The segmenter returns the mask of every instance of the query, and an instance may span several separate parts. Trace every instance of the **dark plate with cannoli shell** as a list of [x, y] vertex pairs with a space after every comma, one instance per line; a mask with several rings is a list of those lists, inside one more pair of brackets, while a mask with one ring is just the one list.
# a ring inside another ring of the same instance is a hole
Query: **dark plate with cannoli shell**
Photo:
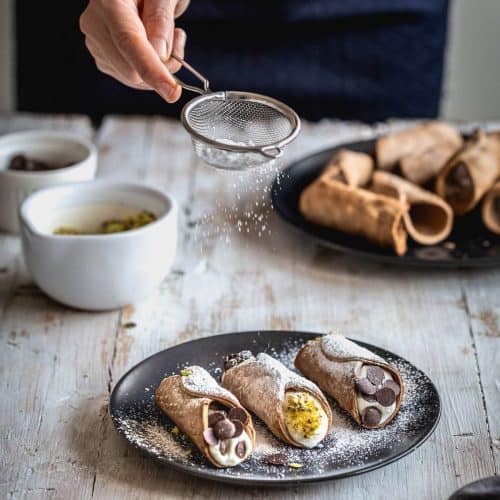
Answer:
[[317, 178], [333, 153], [340, 149], [347, 149], [374, 155], [376, 140], [372, 139], [363, 141], [341, 144], [323, 151], [305, 157], [291, 164], [279, 174], [272, 187], [271, 194], [274, 208], [282, 218], [296, 228], [318, 240], [321, 244], [343, 253], [363, 259], [392, 265], [415, 266], [431, 268], [455, 268], [500, 266], [500, 236], [489, 232], [481, 220], [480, 207], [466, 215], [456, 217], [451, 235], [444, 242], [431, 246], [423, 246], [408, 238], [408, 249], [405, 255], [397, 256], [392, 250], [379, 247], [363, 238], [312, 223], [303, 217], [299, 210], [299, 200], [301, 192]]
[[408, 361], [395, 354], [372, 345], [354, 340], [358, 344], [383, 357], [400, 371], [405, 385], [405, 394], [399, 413], [385, 428], [373, 430], [362, 429], [332, 399], [333, 431], [317, 448], [301, 449], [282, 443], [272, 436], [259, 419], [253, 417], [258, 440], [251, 457], [239, 466], [223, 469], [216, 469], [154, 404], [154, 394], [163, 377], [171, 375], [190, 365], [199, 365], [205, 368], [219, 381], [222, 373], [224, 355], [250, 349], [254, 353], [265, 352], [279, 360], [292, 369], [295, 356], [302, 345], [309, 340], [318, 337], [318, 333], [287, 331], [251, 331], [212, 336], [184, 343], [160, 352], [146, 359], [128, 371], [114, 387], [110, 401], [110, 413], [117, 431], [133, 446], [149, 457], [176, 470], [206, 479], [241, 485], [255, 485], [280, 486], [299, 483], [331, 480], [365, 473], [387, 465], [406, 456], [425, 442], [438, 424], [441, 410], [440, 400], [436, 387], [426, 375]]

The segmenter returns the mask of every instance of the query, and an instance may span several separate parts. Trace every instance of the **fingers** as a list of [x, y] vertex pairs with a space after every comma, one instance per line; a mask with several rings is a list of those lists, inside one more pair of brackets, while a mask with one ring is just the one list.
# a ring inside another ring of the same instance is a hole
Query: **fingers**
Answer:
[[174, 29], [175, 9], [177, 4], [177, 0], [145, 0], [143, 6], [142, 17], [148, 40], [154, 48], [162, 61], [166, 62], [172, 50], [174, 35]]
[[190, 0], [178, 0], [175, 9], [174, 13], [174, 17], [177, 18], [181, 16], [187, 9], [190, 3]]
[[162, 62], [153, 47], [147, 39], [145, 29], [136, 11], [133, 16], [125, 2], [113, 3], [110, 10], [106, 18], [106, 23], [113, 42], [121, 55], [138, 74], [142, 81], [158, 92], [167, 102], [175, 102], [180, 97], [181, 89], [167, 68]]
[[[174, 60], [167, 61], [171, 50], [183, 58], [186, 35], [181, 29], [174, 29], [173, 21], [176, 7], [186, 9], [188, 2], [183, 0], [179, 2], [175, 1], [144, 0], [143, 16], [147, 5], [151, 2], [147, 15], [153, 20], [153, 12], [161, 13], [159, 22], [150, 33], [167, 41], [164, 45], [167, 55], [163, 62], [148, 38], [148, 34], [139, 14], [138, 7], [138, 0], [90, 0], [89, 5], [80, 18], [80, 27], [86, 38], [85, 42], [99, 69], [105, 73], [112, 76], [124, 84], [135, 88], [156, 90], [167, 102], [174, 102], [179, 99], [182, 89], [171, 74], [179, 69], [179, 64]], [[162, 29], [166, 27], [170, 34], [165, 38]]]
[[[173, 45], [172, 54], [174, 54], [184, 60], [184, 53], [186, 41], [186, 33], [180, 28], [175, 28], [174, 33]], [[169, 71], [173, 74], [180, 70], [181, 66], [179, 62], [172, 58], [170, 58], [167, 63], [167, 67]]]

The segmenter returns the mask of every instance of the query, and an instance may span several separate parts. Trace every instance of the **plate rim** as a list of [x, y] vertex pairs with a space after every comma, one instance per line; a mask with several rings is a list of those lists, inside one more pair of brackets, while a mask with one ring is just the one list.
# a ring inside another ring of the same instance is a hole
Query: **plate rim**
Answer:
[[218, 482], [243, 486], [260, 486], [277, 487], [335, 480], [364, 474], [391, 464], [409, 455], [425, 443], [435, 431], [440, 421], [442, 413], [442, 401], [438, 390], [432, 379], [423, 371], [405, 358], [393, 352], [369, 343], [347, 337], [351, 341], [365, 348], [374, 348], [397, 357], [410, 365], [426, 377], [437, 399], [437, 414], [435, 420], [427, 433], [419, 439], [417, 443], [400, 453], [387, 459], [382, 460], [368, 466], [339, 473], [324, 473], [320, 475], [311, 475], [294, 478], [263, 477], [258, 479], [254, 479], [229, 475], [213, 475], [214, 469], [193, 469], [192, 467], [163, 457], [155, 457], [136, 444], [131, 442], [120, 428], [114, 416], [113, 405], [121, 386], [133, 371], [166, 352], [182, 346], [199, 342], [200, 340], [215, 339], [228, 336], [266, 333], [283, 335], [283, 333], [301, 336], [320, 336], [327, 335], [323, 332], [317, 332], [298, 330], [249, 330], [234, 332], [227, 332], [215, 335], [202, 337], [177, 344], [157, 352], [140, 361], [124, 373], [116, 383], [110, 395], [108, 406], [108, 411], [116, 432], [126, 441], [128, 445], [139, 451], [144, 456], [174, 470], [178, 470], [191, 476]]
[[[411, 268], [422, 268], [443, 270], [481, 268], [490, 268], [500, 266], [500, 257], [466, 257], [462, 259], [445, 260], [441, 259], [429, 260], [419, 259], [415, 257], [408, 257], [402, 258], [396, 255], [386, 255], [358, 249], [338, 243], [324, 237], [293, 219], [282, 210], [279, 194], [282, 182], [281, 178], [295, 168], [299, 168], [301, 163], [312, 160], [316, 156], [330, 155], [342, 148], [356, 147], [374, 144], [378, 137], [363, 139], [356, 141], [343, 142], [311, 153], [298, 158], [287, 165], [281, 171], [277, 173], [271, 185], [270, 194], [272, 206], [275, 213], [292, 228], [301, 233], [313, 238], [318, 243], [349, 256], [366, 261], [375, 262], [386, 265], [393, 265]], [[299, 215], [298, 211], [294, 208], [295, 212]]]

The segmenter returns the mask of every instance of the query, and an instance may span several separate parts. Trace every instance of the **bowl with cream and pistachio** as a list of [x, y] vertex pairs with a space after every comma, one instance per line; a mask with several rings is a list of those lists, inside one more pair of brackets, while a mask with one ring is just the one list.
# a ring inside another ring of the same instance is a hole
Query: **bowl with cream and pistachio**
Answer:
[[20, 209], [21, 232], [23, 251], [27, 266], [36, 284], [48, 295], [57, 301], [75, 308], [87, 310], [108, 310], [122, 307], [135, 302], [153, 293], [170, 270], [175, 256], [177, 236], [177, 205], [172, 198], [160, 190], [139, 184], [99, 180], [85, 183], [75, 183], [43, 189], [33, 194], [25, 200]]

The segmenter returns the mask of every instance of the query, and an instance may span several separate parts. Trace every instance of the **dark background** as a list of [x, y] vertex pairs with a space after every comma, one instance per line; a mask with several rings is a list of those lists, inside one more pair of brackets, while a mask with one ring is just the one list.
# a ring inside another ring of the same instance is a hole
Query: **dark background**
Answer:
[[[204, 0], [192, 0], [189, 10], [178, 22], [188, 33], [186, 59], [209, 78], [213, 89], [238, 89], [265, 93], [288, 103], [304, 117], [315, 120], [325, 117], [361, 120], [371, 122], [392, 117], [432, 117], [437, 115], [441, 93], [448, 7], [447, 0]], [[51, 2], [16, 1], [18, 109], [22, 111], [77, 113], [89, 114], [96, 122], [108, 113], [165, 114], [177, 116], [184, 101], [193, 96], [184, 91], [183, 101], [175, 105], [168, 105], [154, 93], [129, 89], [99, 72], [87, 51], [77, 21], [88, 2], [78, 0]]]

